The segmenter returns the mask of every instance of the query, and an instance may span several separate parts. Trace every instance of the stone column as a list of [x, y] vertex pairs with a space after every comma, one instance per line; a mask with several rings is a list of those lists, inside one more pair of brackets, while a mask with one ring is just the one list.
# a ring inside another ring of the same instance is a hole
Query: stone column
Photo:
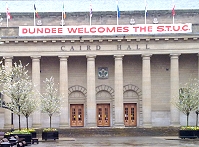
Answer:
[[115, 122], [114, 126], [117, 127], [124, 127], [124, 113], [123, 104], [124, 106], [123, 101], [123, 60], [122, 62], [123, 58], [124, 55], [117, 55], [113, 56], [115, 57], [115, 84], [114, 82], [115, 86]]
[[61, 108], [60, 122], [59, 127], [61, 128], [65, 128], [69, 127], [69, 113], [68, 96], [68, 56], [59, 56], [60, 60], [60, 88], [59, 87], [60, 91], [61, 96], [62, 94], [63, 102]]
[[96, 125], [96, 94], [95, 77], [95, 57], [97, 56], [93, 55], [88, 55], [87, 58], [87, 127], [96, 127], [97, 123]]
[[171, 71], [170, 69], [170, 100], [172, 103], [170, 105], [170, 125], [175, 127], [180, 126], [180, 113], [178, 109], [174, 106], [173, 102], [177, 101], [178, 100], [179, 92], [179, 55], [181, 54], [170, 54], [170, 61], [171, 59], [170, 67]]
[[151, 112], [152, 114], [151, 107], [151, 69], [150, 60], [151, 54], [147, 54], [149, 55], [142, 55], [142, 95], [143, 111], [143, 126], [144, 128], [148, 128], [152, 127], [152, 116]]
[[[40, 60], [41, 56], [33, 56], [31, 57], [32, 61], [32, 81], [35, 86], [37, 87], [35, 87], [39, 93], [40, 91]], [[33, 113], [32, 126], [34, 128], [40, 128], [41, 126], [41, 112], [38, 110]], [[39, 100], [39, 97], [38, 98]]]
[[[4, 129], [12, 129], [10, 128], [14, 126], [11, 126], [11, 111], [7, 109], [4, 109]], [[12, 68], [12, 61], [13, 57], [9, 56], [11, 57], [4, 57], [5, 59], [5, 69], [6, 71], [10, 71]], [[4, 101], [6, 102], [10, 102], [10, 98], [8, 96], [4, 95], [3, 98]]]

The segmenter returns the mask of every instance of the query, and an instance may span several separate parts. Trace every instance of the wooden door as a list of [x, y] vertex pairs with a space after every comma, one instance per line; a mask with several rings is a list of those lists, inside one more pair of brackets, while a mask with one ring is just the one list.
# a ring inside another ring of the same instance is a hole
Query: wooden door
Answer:
[[97, 104], [97, 126], [110, 126], [110, 104]]
[[79, 127], [84, 126], [84, 113], [83, 104], [74, 104], [70, 105], [70, 120], [72, 121], [70, 121], [72, 128], [73, 126], [77, 126]]
[[137, 126], [137, 106], [134, 102], [133, 104], [124, 104], [124, 125], [127, 126]]

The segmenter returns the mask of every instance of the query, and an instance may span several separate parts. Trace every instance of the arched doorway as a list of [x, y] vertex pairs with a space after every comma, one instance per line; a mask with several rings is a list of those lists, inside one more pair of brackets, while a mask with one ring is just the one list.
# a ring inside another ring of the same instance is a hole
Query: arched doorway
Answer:
[[142, 106], [141, 91], [137, 86], [130, 84], [129, 85], [125, 85], [124, 88], [123, 100], [124, 104], [124, 125], [128, 127], [134, 127], [140, 125], [141, 125], [142, 115]]
[[70, 126], [73, 127], [83, 127], [84, 125], [85, 117], [85, 115], [84, 111], [85, 113], [86, 95], [87, 91], [84, 87], [77, 85], [75, 86], [73, 86], [69, 88], [69, 96], [70, 112]]

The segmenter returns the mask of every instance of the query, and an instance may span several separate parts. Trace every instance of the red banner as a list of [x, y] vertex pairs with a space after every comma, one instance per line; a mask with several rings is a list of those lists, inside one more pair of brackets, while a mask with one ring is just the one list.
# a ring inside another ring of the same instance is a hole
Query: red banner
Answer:
[[151, 34], [180, 33], [191, 33], [192, 31], [192, 24], [188, 23], [186, 24], [153, 24], [123, 25], [102, 25], [82, 26], [19, 26], [19, 36], [45, 36], [74, 35], [119, 35], [119, 34], [123, 35], [127, 34], [132, 35], [137, 34], [135, 35], [142, 34]]

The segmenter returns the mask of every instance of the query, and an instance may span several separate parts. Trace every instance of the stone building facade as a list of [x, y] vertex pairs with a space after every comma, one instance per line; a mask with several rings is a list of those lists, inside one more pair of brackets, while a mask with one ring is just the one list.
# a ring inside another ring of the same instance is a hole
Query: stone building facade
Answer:
[[[6, 23], [4, 20], [0, 29], [1, 40], [4, 44], [0, 44], [0, 56], [5, 58], [5, 63], [7, 68], [11, 68], [12, 64], [21, 60], [24, 65], [29, 63], [28, 69], [33, 82], [37, 85], [38, 90], [42, 93], [44, 85], [42, 81], [52, 76], [55, 78], [55, 82], [59, 84], [60, 93], [64, 93], [64, 102], [62, 106], [62, 113], [59, 115], [55, 114], [52, 119], [53, 127], [59, 128], [82, 127], [142, 127], [165, 126], [176, 126], [185, 125], [185, 116], [178, 111], [170, 101], [177, 98], [180, 85], [187, 82], [191, 78], [198, 78], [199, 74], [199, 60], [198, 56], [199, 50], [199, 38], [198, 34], [199, 30], [198, 23], [198, 13], [192, 10], [186, 10], [177, 12], [175, 23], [192, 23], [192, 33], [186, 33], [148, 34], [109, 35], [103, 36], [96, 35], [68, 36], [19, 36], [19, 26], [33, 26], [33, 17], [29, 14], [15, 14], [9, 22], [9, 27], [6, 27]], [[89, 18], [87, 13], [72, 13], [67, 15], [65, 22], [65, 26], [89, 25]], [[104, 13], [96, 12], [96, 17], [93, 13], [93, 25], [112, 25], [116, 23], [116, 19], [115, 12], [108, 12]], [[129, 25], [129, 21], [133, 18], [139, 25], [144, 23], [143, 12], [122, 12], [118, 25]], [[172, 19], [171, 12], [165, 11], [151, 11], [151, 15], [147, 19], [147, 23], [152, 23], [153, 19], [157, 18], [160, 24], [167, 24], [172, 23]], [[48, 127], [48, 116], [38, 111], [31, 115], [30, 122], [31, 126], [35, 128], [41, 128]], [[49, 26], [53, 26], [60, 25], [61, 16], [58, 14], [42, 13], [42, 25]], [[0, 128], [10, 128], [11, 124], [10, 111], [0, 108]], [[190, 122], [194, 124], [195, 120], [195, 115], [191, 114]], [[14, 116], [14, 124], [17, 128], [17, 116]], [[4, 101], [9, 100], [7, 96], [3, 96]], [[25, 128], [25, 118], [22, 118], [22, 122]]]

